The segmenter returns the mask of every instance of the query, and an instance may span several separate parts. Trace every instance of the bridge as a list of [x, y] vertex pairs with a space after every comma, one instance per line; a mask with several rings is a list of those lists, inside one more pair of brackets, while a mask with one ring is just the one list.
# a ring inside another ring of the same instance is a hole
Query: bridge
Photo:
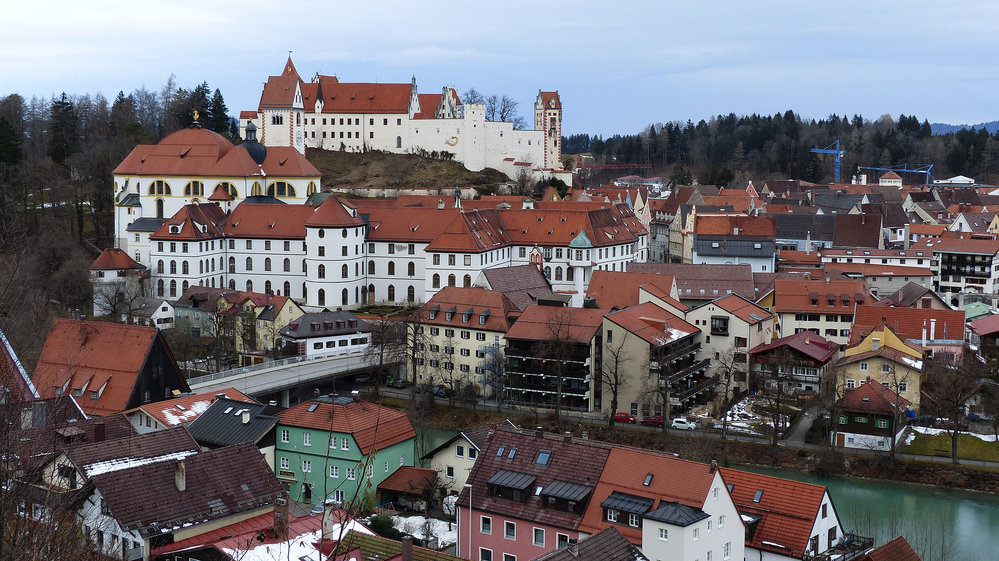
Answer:
[[[347, 354], [316, 356], [300, 356], [268, 362], [190, 378], [188, 382], [193, 393], [208, 393], [232, 387], [250, 396], [258, 396], [283, 390], [282, 400], [284, 407], [288, 405], [288, 390], [302, 384], [361, 373], [370, 371], [375, 365], [361, 350]], [[396, 363], [387, 363], [386, 367], [391, 367]]]

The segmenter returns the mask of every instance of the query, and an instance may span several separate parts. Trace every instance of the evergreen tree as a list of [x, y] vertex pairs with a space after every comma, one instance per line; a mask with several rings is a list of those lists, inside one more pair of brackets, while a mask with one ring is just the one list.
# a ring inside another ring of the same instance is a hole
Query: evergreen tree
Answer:
[[59, 99], [52, 102], [50, 110], [48, 131], [49, 135], [49, 155], [55, 162], [60, 164], [77, 151], [79, 146], [78, 129], [78, 118], [75, 106], [64, 91]]
[[208, 116], [207, 126], [212, 130], [221, 134], [226, 135], [230, 134], [230, 120], [227, 108], [220, 90], [217, 88], [212, 96], [208, 111]]
[[4, 116], [0, 116], [0, 166], [8, 166], [12, 167], [20, 164], [24, 156], [20, 140], [13, 125]]

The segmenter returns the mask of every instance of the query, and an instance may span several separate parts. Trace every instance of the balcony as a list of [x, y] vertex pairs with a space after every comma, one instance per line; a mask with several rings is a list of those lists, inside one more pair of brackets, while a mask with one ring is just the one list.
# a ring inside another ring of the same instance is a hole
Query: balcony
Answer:
[[704, 370], [710, 364], [710, 360], [704, 359], [684, 369], [665, 377], [661, 377], [662, 382], [671, 385], [677, 382]]
[[701, 349], [701, 342], [697, 342], [683, 347], [672, 352], [658, 359], [659, 363], [667, 362], [681, 358], [689, 354], [695, 353]]
[[718, 377], [712, 377], [690, 388], [688, 388], [677, 394], [677, 398], [682, 402], [689, 400], [706, 391], [709, 391], [718, 384]]

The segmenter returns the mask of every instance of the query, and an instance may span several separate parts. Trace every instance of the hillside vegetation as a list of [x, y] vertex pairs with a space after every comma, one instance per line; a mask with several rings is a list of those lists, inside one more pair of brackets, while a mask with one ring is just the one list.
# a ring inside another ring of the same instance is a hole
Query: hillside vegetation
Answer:
[[410, 154], [394, 154], [377, 151], [360, 153], [307, 149], [306, 158], [322, 172], [322, 184], [327, 187], [354, 186], [388, 187], [393, 186], [442, 188], [447, 187], [460, 187], [500, 183], [509, 181], [504, 174], [494, 169], [488, 168], [480, 172], [468, 171], [460, 162], [436, 160]]

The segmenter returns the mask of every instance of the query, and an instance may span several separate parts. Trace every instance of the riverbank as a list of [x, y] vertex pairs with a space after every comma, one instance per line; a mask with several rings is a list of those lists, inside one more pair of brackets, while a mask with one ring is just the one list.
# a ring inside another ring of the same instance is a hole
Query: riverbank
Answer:
[[[589, 438], [616, 444], [673, 453], [685, 458], [706, 463], [715, 460], [722, 466], [747, 464], [810, 472], [823, 477], [846, 477], [903, 482], [997, 494], [999, 490], [999, 470], [982, 467], [898, 458], [892, 463], [883, 455], [870, 455], [862, 452], [822, 447], [817, 449], [782, 446], [774, 447], [764, 443], [720, 438], [715, 434], [677, 434], [623, 427], [564, 421], [559, 423], [550, 415], [509, 411], [496, 412], [494, 408], [474, 410], [447, 407], [439, 403], [419, 422], [451, 430], [462, 430], [508, 420], [521, 427], [539, 427], [552, 432], [571, 431], [576, 437], [586, 432]], [[386, 403], [404, 409], [409, 401], [386, 398]]]

